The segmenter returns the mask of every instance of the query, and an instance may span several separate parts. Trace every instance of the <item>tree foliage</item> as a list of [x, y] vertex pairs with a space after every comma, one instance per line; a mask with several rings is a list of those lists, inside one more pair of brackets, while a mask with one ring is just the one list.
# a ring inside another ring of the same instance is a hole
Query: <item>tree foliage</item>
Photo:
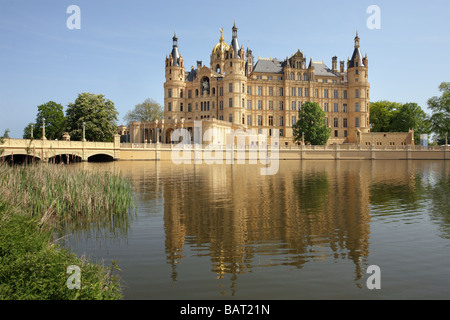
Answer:
[[293, 125], [293, 129], [294, 141], [298, 142], [302, 141], [303, 135], [304, 134], [305, 143], [308, 143], [314, 145], [325, 145], [330, 137], [331, 129], [327, 126], [326, 121], [326, 114], [320, 107], [317, 103], [313, 102], [306, 102], [299, 111], [298, 116], [298, 121]]
[[163, 119], [164, 115], [163, 109], [159, 103], [151, 99], [147, 99], [141, 103], [136, 105], [133, 110], [128, 111], [124, 118], [126, 123], [137, 121], [136, 122], [142, 121], [141, 122], [149, 121], [148, 122], [156, 120]]
[[429, 99], [427, 104], [432, 111], [431, 119], [430, 117], [432, 131], [436, 134], [438, 143], [443, 144], [446, 138], [448, 139], [448, 135], [450, 131], [450, 82], [442, 82], [439, 87], [439, 89], [442, 94], [440, 97], [436, 96]]
[[85, 138], [89, 141], [98, 141], [109, 142], [113, 141], [114, 134], [117, 132], [117, 119], [118, 113], [113, 102], [105, 98], [102, 94], [80, 93], [74, 103], [69, 104], [66, 111], [66, 130], [70, 135], [72, 140], [81, 140], [83, 131], [83, 122], [85, 125]]
[[373, 132], [407, 132], [412, 129], [414, 131], [415, 141], [418, 145], [420, 141], [420, 134], [428, 134], [431, 132], [430, 125], [430, 121], [428, 116], [417, 103], [409, 103], [401, 104], [396, 102], [384, 101], [378, 101], [380, 102], [371, 103], [370, 108], [370, 124], [371, 122]]
[[24, 130], [23, 139], [31, 139], [31, 124], [33, 124], [33, 138], [38, 139], [42, 139], [42, 127], [45, 118], [45, 132], [46, 138], [52, 140], [61, 138], [65, 128], [65, 117], [62, 105], [57, 103], [53, 101], [49, 101], [36, 107], [38, 110], [35, 123], [30, 123]]

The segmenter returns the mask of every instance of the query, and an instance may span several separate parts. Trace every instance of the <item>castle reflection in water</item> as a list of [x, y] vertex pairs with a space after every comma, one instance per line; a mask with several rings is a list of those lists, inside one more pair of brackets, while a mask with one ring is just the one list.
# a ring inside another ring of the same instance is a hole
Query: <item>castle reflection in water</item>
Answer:
[[[167, 261], [173, 266], [172, 280], [177, 280], [177, 265], [183, 262], [184, 253], [187, 245], [195, 256], [210, 256], [213, 271], [220, 277], [227, 273], [235, 275], [246, 272], [255, 267], [286, 265], [302, 268], [309, 260], [348, 259], [354, 263], [356, 279], [361, 278], [363, 266], [369, 254], [370, 232], [370, 185], [388, 179], [396, 180], [396, 184], [415, 185], [415, 174], [409, 174], [404, 162], [398, 162], [398, 170], [390, 166], [389, 171], [383, 172], [383, 163], [366, 161], [326, 161], [312, 164], [306, 162], [287, 162], [280, 166], [279, 174], [272, 176], [260, 176], [258, 167], [249, 165], [207, 166], [176, 166], [164, 167], [166, 181], [162, 182], [164, 197], [164, 217]], [[179, 183], [170, 183], [171, 176], [178, 176]], [[373, 178], [373, 171], [378, 173]]]

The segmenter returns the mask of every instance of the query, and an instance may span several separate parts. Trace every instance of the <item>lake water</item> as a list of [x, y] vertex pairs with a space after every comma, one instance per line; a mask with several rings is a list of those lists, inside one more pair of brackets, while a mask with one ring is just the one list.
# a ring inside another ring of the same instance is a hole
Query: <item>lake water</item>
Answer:
[[[133, 181], [138, 206], [136, 215], [116, 232], [97, 230], [73, 233], [66, 238], [66, 246], [97, 261], [104, 260], [107, 266], [111, 260], [118, 260], [125, 299], [356, 299], [450, 299], [450, 163], [443, 161], [381, 161], [281, 161], [277, 175], [265, 176], [260, 174], [261, 166], [248, 164], [200, 165], [176, 165], [170, 162], [147, 161], [73, 164], [75, 169], [120, 171]], [[369, 266], [379, 266], [378, 282], [374, 282]], [[381, 284], [381, 289], [369, 289], [367, 281]]]

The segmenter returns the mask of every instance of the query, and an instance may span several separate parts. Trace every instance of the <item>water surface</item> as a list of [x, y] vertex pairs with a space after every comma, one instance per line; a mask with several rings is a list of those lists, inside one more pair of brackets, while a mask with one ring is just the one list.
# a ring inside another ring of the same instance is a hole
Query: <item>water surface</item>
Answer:
[[[281, 161], [278, 173], [272, 176], [260, 176], [260, 166], [247, 164], [223, 165], [175, 165], [170, 162], [147, 161], [74, 164], [75, 170], [105, 170], [120, 171], [132, 180], [137, 198], [137, 213], [120, 232], [93, 230], [73, 233], [66, 238], [66, 244], [80, 254], [85, 254], [95, 260], [117, 260], [122, 270], [119, 274], [123, 282], [125, 299], [412, 299], [450, 299], [450, 163], [443, 161]], [[378, 265], [381, 271], [381, 289], [368, 289], [366, 282], [370, 275], [366, 269], [371, 265]]]

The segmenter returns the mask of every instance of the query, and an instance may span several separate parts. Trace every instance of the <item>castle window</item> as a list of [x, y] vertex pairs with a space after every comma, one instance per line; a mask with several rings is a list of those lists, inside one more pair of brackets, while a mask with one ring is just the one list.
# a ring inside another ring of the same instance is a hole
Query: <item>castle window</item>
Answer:
[[333, 95], [333, 96], [336, 100], [338, 97], [338, 90], [334, 90]]
[[343, 90], [343, 99], [347, 99], [347, 90]]
[[180, 112], [183, 112], [183, 103], [180, 103]]
[[359, 118], [355, 118], [355, 127], [359, 127]]
[[343, 127], [346, 128], [348, 127], [347, 122], [347, 118], [343, 118]]
[[220, 96], [223, 96], [223, 87], [220, 87], [219, 92], [220, 90], [219, 94], [220, 92]]
[[295, 112], [296, 108], [296, 101], [292, 101], [291, 104], [291, 110], [294, 110]]
[[324, 89], [324, 98], [328, 98], [328, 89]]
[[212, 95], [215, 96], [215, 88], [212, 88]]
[[355, 98], [359, 98], [359, 89], [355, 89]]
[[305, 97], [309, 97], [309, 88], [305, 88]]
[[192, 90], [189, 90], [188, 93], [188, 98], [192, 98]]
[[279, 89], [279, 96], [283, 96], [283, 89], [281, 86]]
[[269, 101], [268, 104], [268, 108], [269, 110], [273, 110], [273, 101]]
[[260, 115], [258, 115], [258, 126], [262, 126], [263, 125], [262, 122], [262, 116]]
[[355, 103], [355, 112], [359, 112], [359, 103]]
[[247, 94], [250, 95], [251, 95], [251, 86], [247, 86]]
[[268, 90], [268, 94], [269, 96], [273, 96], [273, 87], [269, 87]]
[[303, 80], [306, 81], [308, 80], [307, 75], [305, 72], [303, 75]]
[[268, 116], [268, 124], [269, 126], [273, 126], [273, 116]]
[[252, 102], [253, 101], [249, 100], [247, 102], [247, 109], [250, 110], [252, 109]]
[[336, 129], [338, 126], [338, 118], [334, 118], [333, 124]]
[[233, 118], [232, 114], [229, 114], [229, 122], [233, 123], [231, 122], [233, 122]]
[[283, 116], [279, 116], [279, 126], [283, 126], [284, 124], [284, 120]]
[[246, 85], [242, 84], [242, 93], [245, 93], [245, 86]]
[[250, 127], [251, 123], [251, 115], [248, 115], [247, 118], [247, 125], [249, 125]]
[[292, 116], [291, 119], [291, 126], [293, 126], [296, 122], [296, 116]]
[[169, 98], [172, 97], [172, 89], [168, 89], [168, 96]]
[[233, 107], [233, 98], [229, 98], [229, 107]]
[[347, 108], [347, 104], [343, 104], [343, 112], [348, 112]]
[[323, 108], [324, 112], [328, 112], [329, 111], [328, 108], [328, 103], [324, 103], [324, 110]]
[[262, 100], [258, 100], [258, 110], [262, 110]]
[[262, 95], [262, 86], [258, 86], [258, 95]]
[[300, 81], [301, 79], [301, 74], [299, 73], [297, 73], [297, 80]]
[[222, 110], [223, 110], [223, 101], [220, 101], [219, 104], [219, 109]]
[[245, 108], [245, 100], [243, 97], [242, 102], [242, 108]]
[[347, 137], [348, 135], [347, 130], [344, 130], [344, 137]]
[[192, 105], [190, 102], [188, 105], [188, 112], [192, 112]]
[[283, 101], [279, 101], [279, 109], [281, 112], [284, 108], [283, 107]]
[[296, 88], [291, 88], [291, 96], [296, 96]]
[[197, 88], [195, 92], [196, 97], [198, 97], [199, 91]]
[[298, 96], [301, 97], [302, 95], [302, 88], [298, 88]]
[[229, 92], [233, 92], [233, 84], [231, 83], [229, 83]]
[[183, 91], [181, 88], [180, 93], [180, 98], [183, 98]]
[[334, 103], [334, 107], [333, 110], [334, 112], [338, 112], [338, 104], [336, 103]]
[[335, 130], [334, 132], [334, 136], [337, 137], [338, 137], [338, 130]]
[[168, 106], [168, 111], [172, 111], [172, 105], [169, 101]]
[[295, 77], [294, 73], [291, 73], [290, 76], [290, 80], [295, 80]]

